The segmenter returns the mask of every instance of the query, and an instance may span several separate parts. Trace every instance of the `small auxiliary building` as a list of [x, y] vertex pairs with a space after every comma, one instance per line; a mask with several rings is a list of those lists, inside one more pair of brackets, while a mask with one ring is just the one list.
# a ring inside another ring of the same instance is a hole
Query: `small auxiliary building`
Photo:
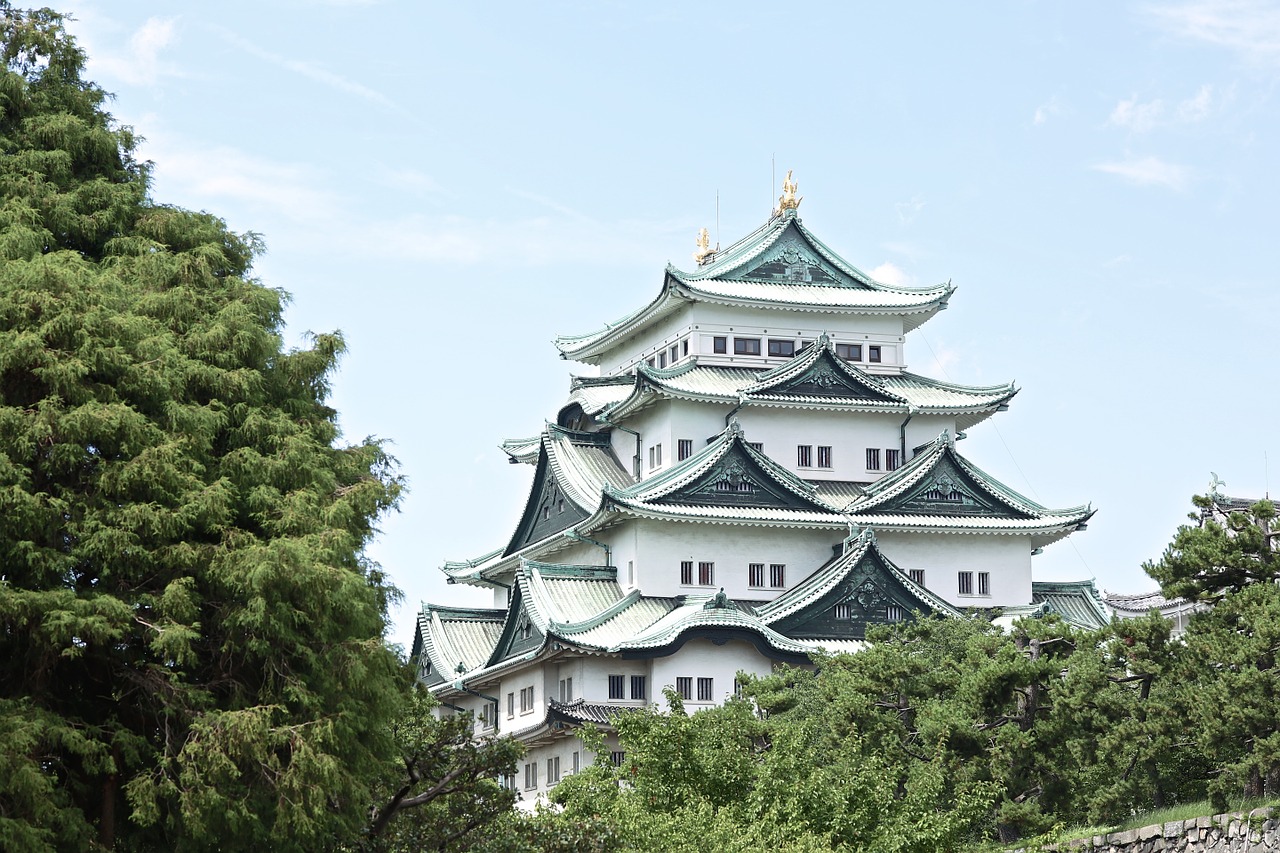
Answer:
[[523, 514], [509, 541], [479, 558], [444, 565], [448, 580], [492, 589], [492, 609], [423, 605], [412, 650], [420, 678], [441, 700], [444, 714], [465, 708], [476, 715], [477, 733], [519, 736], [530, 748], [522, 774], [510, 784], [536, 796], [590, 760], [575, 732], [582, 724], [606, 727], [611, 713], [660, 701], [668, 686], [693, 710], [718, 704], [734, 691], [737, 672], [765, 674], [778, 662], [804, 663], [813, 651], [857, 651], [869, 625], [970, 608], [1054, 609], [1077, 621], [1101, 623], [1107, 616], [1090, 585], [1037, 585], [1032, 579], [1032, 555], [1086, 525], [1091, 508], [1048, 509], [994, 480], [957, 451], [957, 438], [1006, 406], [1017, 392], [1012, 384], [970, 388], [907, 371], [906, 335], [946, 306], [954, 287], [907, 288], [880, 283], [839, 257], [802, 224], [790, 174], [778, 208], [762, 227], [725, 250], [711, 249], [703, 230], [693, 271], [666, 268], [659, 294], [641, 309], [592, 333], [556, 339], [562, 357], [598, 367], [598, 376], [572, 378], [569, 397], [540, 435], [502, 443], [512, 462], [533, 466], [532, 485]]

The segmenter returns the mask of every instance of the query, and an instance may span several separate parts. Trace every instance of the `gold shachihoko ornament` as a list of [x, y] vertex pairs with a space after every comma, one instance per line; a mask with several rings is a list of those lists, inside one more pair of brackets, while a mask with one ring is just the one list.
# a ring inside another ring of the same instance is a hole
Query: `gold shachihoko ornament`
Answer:
[[796, 191], [798, 187], [796, 182], [792, 180], [793, 169], [788, 171], [783, 183], [783, 192], [779, 199], [778, 208], [777, 213], [790, 209], [792, 210], [797, 209], [803, 197], [796, 197]]
[[716, 251], [710, 248], [709, 233], [707, 228], [703, 227], [699, 232], [696, 240], [697, 250], [692, 256], [697, 263], [701, 264]]

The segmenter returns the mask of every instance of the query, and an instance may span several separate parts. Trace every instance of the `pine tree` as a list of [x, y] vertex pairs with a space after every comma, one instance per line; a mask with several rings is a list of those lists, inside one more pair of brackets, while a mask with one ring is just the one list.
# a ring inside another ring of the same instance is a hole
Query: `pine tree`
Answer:
[[221, 219], [156, 203], [148, 193], [148, 165], [135, 159], [135, 136], [103, 110], [105, 92], [81, 77], [85, 59], [54, 11], [19, 11], [0, 4], [0, 398], [0, 849], [318, 849], [359, 831], [368, 817], [372, 786], [394, 753], [388, 722], [405, 700], [403, 670], [382, 639], [392, 586], [362, 555], [380, 515], [395, 507], [402, 486], [391, 459], [377, 440], [340, 446], [335, 412], [324, 402], [343, 341], [337, 334], [317, 335], [306, 349], [285, 351], [281, 338], [284, 295], [250, 277], [258, 239], [231, 233]]

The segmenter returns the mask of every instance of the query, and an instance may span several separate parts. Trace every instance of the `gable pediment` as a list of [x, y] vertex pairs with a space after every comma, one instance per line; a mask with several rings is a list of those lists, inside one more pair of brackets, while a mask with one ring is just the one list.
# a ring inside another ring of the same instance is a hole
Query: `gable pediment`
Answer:
[[843, 364], [831, 352], [829, 347], [823, 346], [822, 350], [810, 366], [795, 376], [770, 387], [760, 389], [754, 393], [774, 395], [814, 396], [888, 403], [902, 403], [900, 399], [886, 393], [875, 385], [873, 380], [862, 376], [854, 369]]
[[914, 486], [895, 499], [877, 508], [876, 512], [893, 511], [904, 513], [949, 516], [977, 516], [1028, 519], [1034, 517], [1012, 507], [1000, 500], [958, 465], [949, 450]]
[[757, 258], [730, 277], [744, 280], [773, 283], [808, 284], [844, 286], [861, 286], [837, 269], [809, 244], [793, 225], [785, 230], [774, 243]]
[[544, 447], [539, 456], [538, 465], [530, 495], [520, 521], [504, 554], [509, 555], [527, 546], [566, 529], [588, 517], [587, 513], [566, 496], [564, 490], [551, 469], [546, 449]]
[[657, 504], [675, 504], [744, 507], [787, 508], [808, 511], [825, 508], [798, 495], [783, 485], [751, 457], [740, 441], [735, 440], [727, 452], [705, 471], [689, 483], [653, 501]]
[[522, 590], [518, 584], [512, 589], [512, 600], [501, 636], [487, 664], [492, 665], [511, 657], [540, 649], [546, 637], [528, 611]]

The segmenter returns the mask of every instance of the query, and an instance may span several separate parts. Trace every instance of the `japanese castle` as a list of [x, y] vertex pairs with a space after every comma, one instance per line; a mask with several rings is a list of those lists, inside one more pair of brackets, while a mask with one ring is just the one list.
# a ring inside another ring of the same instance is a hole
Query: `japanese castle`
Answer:
[[412, 649], [419, 679], [439, 698], [441, 713], [473, 712], [478, 736], [511, 735], [529, 746], [522, 775], [505, 781], [531, 801], [592, 760], [575, 733], [586, 724], [608, 731], [612, 714], [663, 701], [663, 688], [673, 689], [690, 711], [719, 704], [734, 692], [737, 672], [766, 674], [779, 662], [804, 664], [813, 652], [856, 652], [869, 625], [978, 608], [1012, 616], [1053, 610], [1081, 626], [1096, 627], [1110, 619], [1091, 582], [1042, 584], [1032, 581], [1032, 556], [1087, 524], [1090, 507], [1046, 508], [993, 479], [959, 452], [958, 439], [1007, 406], [1018, 390], [1011, 384], [975, 388], [931, 379], [906, 370], [906, 336], [947, 306], [953, 286], [910, 288], [878, 282], [840, 257], [803, 225], [790, 172], [777, 208], [763, 226], [723, 251], [702, 230], [691, 271], [667, 267], [658, 294], [642, 308], [594, 332], [556, 338], [561, 357], [595, 367], [595, 375], [572, 378], [569, 395], [540, 435], [502, 442], [512, 462], [532, 466], [532, 484], [522, 516], [509, 540], [478, 558], [443, 565], [448, 581], [492, 589], [491, 609], [423, 605]]

